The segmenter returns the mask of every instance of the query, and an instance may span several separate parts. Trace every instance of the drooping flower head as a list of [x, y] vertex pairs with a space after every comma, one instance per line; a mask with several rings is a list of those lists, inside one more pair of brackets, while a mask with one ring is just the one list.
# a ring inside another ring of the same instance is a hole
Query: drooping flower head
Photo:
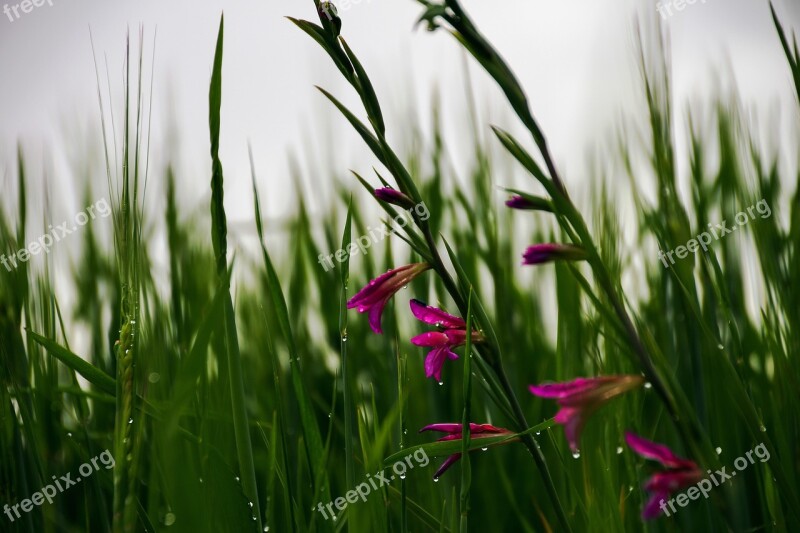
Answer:
[[590, 378], [578, 378], [569, 382], [534, 385], [529, 386], [530, 393], [543, 398], [556, 399], [561, 408], [554, 418], [555, 422], [564, 426], [565, 434], [573, 453], [578, 453], [580, 434], [587, 420], [594, 412], [611, 399], [643, 384], [645, 380], [642, 376], [634, 375], [621, 375], [617, 376], [605, 376]]
[[382, 333], [381, 324], [381, 318], [384, 307], [390, 298], [398, 291], [423, 272], [431, 268], [429, 263], [415, 263], [393, 269], [372, 280], [348, 301], [347, 308], [356, 308], [361, 313], [369, 311], [369, 322], [373, 332]]
[[666, 508], [666, 502], [672, 493], [698, 483], [703, 477], [703, 472], [695, 462], [678, 456], [673, 452], [667, 446], [650, 441], [630, 432], [626, 432], [626, 441], [629, 447], [644, 458], [657, 461], [663, 465], [667, 470], [655, 473], [645, 482], [644, 489], [651, 495], [642, 512], [642, 517], [647, 520], [655, 518]]
[[[461, 440], [463, 427], [461, 423], [436, 423], [424, 427], [418, 432], [431, 431], [436, 431], [448, 434], [436, 440], [440, 441]], [[512, 435], [513, 432], [504, 428], [500, 428], [487, 424], [482, 424], [470, 423], [470, 440], [505, 435]], [[434, 479], [437, 479], [456, 462], [460, 459], [462, 453], [457, 453], [449, 456], [437, 470], [434, 475]], [[517, 439], [512, 439], [507, 442], [512, 442]]]
[[[466, 322], [461, 318], [449, 314], [442, 310], [424, 303], [413, 298], [410, 302], [411, 311], [417, 319], [427, 324], [436, 326], [439, 330], [424, 333], [411, 338], [412, 345], [423, 346], [434, 348], [427, 355], [425, 363], [426, 377], [434, 377], [437, 381], [441, 381], [441, 373], [443, 365], [446, 359], [454, 360], [459, 358], [451, 349], [466, 344]], [[477, 343], [485, 340], [479, 331], [472, 331], [472, 342]]]
[[390, 204], [396, 205], [405, 209], [412, 209], [415, 205], [412, 199], [402, 192], [390, 187], [385, 187], [383, 188], [379, 188], [374, 191], [375, 197], [380, 200]]
[[586, 252], [582, 247], [568, 244], [548, 243], [544, 243], [531, 246], [527, 248], [523, 255], [523, 265], [536, 265], [561, 260], [574, 261], [581, 260], [585, 260], [587, 256]]

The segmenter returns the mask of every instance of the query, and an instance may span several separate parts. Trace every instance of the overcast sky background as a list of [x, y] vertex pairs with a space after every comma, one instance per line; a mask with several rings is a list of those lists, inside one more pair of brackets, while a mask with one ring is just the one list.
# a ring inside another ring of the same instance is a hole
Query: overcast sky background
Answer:
[[[209, 170], [207, 114], [207, 92], [220, 13], [226, 13], [221, 155], [226, 172], [226, 201], [232, 221], [251, 219], [247, 143], [251, 141], [262, 186], [270, 191], [265, 202], [270, 216], [284, 215], [291, 204], [275, 191], [288, 191], [289, 151], [296, 152], [309, 187], [311, 205], [329, 201], [329, 188], [311, 160], [323, 160], [342, 175], [350, 168], [367, 171], [375, 160], [335, 109], [312, 86], [320, 84], [360, 111], [351, 91], [320, 47], [283, 17], [315, 18], [311, 0], [274, 1], [104, 0], [53, 0], [12, 22], [0, 15], [0, 185], [5, 192], [12, 190], [15, 145], [21, 140], [33, 163], [31, 174], [67, 207], [66, 216], [80, 211], [86, 170], [78, 163], [101, 154], [97, 92], [89, 29], [100, 61], [107, 56], [118, 117], [122, 63], [127, 28], [136, 36], [140, 23], [145, 28], [146, 65], [151, 63], [153, 32], [157, 28], [152, 135], [152, 175], [160, 176], [166, 159], [176, 163], [188, 205], [206, 210]], [[463, 0], [463, 4], [519, 76], [568, 183], [581, 184], [590, 154], [605, 149], [622, 117], [635, 115], [640, 102], [633, 27], [636, 20], [659, 21], [654, 0]], [[390, 140], [406, 141], [403, 125], [416, 120], [425, 131], [429, 126], [428, 103], [434, 86], [443, 95], [447, 141], [454, 160], [464, 151], [464, 75], [462, 51], [448, 35], [412, 28], [422, 9], [413, 0], [363, 0], [340, 13], [344, 21], [343, 34], [370, 74], [387, 115]], [[663, 22], [669, 34], [675, 92], [680, 103], [736, 85], [744, 102], [765, 116], [791, 112], [795, 123], [791, 79], [764, 0], [699, 0]], [[482, 122], [514, 129], [517, 123], [494, 84], [470, 61], [470, 75], [475, 83]], [[791, 27], [800, 27], [800, 2], [776, 0], [776, 7]], [[162, 191], [151, 189], [149, 199], [157, 201]]]

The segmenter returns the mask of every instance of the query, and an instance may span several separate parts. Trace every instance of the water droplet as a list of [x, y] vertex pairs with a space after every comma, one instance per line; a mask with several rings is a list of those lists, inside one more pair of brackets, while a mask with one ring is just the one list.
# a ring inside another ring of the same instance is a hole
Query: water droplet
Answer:
[[580, 456], [580, 451], [576, 451], [572, 453], [572, 455], [574, 459], [578, 459]]
[[270, 527], [269, 529], [269, 526], [265, 526], [263, 530], [265, 533], [269, 531]]
[[328, 415], [329, 420], [331, 417], [332, 419], [332, 415], [330, 412]]
[[616, 453], [619, 455], [620, 454], [622, 454], [623, 450], [624, 449], [620, 446], [619, 445], [616, 449]]
[[717, 447], [716, 450], [716, 452], [719, 456], [722, 452], [722, 451], [721, 447]]
[[255, 521], [257, 520], [256, 516], [252, 516], [252, 520]]
[[433, 480], [436, 484], [439, 480], [439, 477], [435, 477], [434, 476]]
[[631, 492], [635, 489], [634, 488], [633, 486], [629, 486], [628, 488], [629, 492]]
[[404, 289], [408, 289], [408, 284], [407, 284], [402, 288]]
[[347, 342], [348, 338], [347, 334], [346, 334], [342, 336], [341, 341], [343, 342]]
[[440, 328], [442, 327], [442, 322], [438, 321], [435, 323], [435, 327]]
[[199, 483], [203, 484], [202, 483], [204, 482], [202, 477], [200, 478], [199, 479]]
[[762, 424], [759, 428], [760, 431], [762, 432], [766, 432], [766, 427], [763, 425]]
[[437, 383], [441, 386], [443, 385], [443, 382], [441, 381]]
[[238, 476], [236, 476], [235, 479], [237, 483], [240, 482], [240, 477]]
[[133, 419], [131, 418], [129, 418], [128, 424], [132, 424], [133, 423]]
[[482, 446], [481, 451], [485, 451], [484, 452], [488, 450], [488, 447], [483, 447]]
[[646, 389], [650, 389], [652, 388], [652, 384], [650, 382], [646, 382], [644, 385], [645, 390]]
[[332, 517], [334, 522], [335, 520], [336, 522], [337, 518], [335, 515]]
[[401, 480], [404, 480], [406, 477], [406, 475], [404, 474], [402, 474], [399, 476]]
[[537, 437], [538, 436], [541, 434], [541, 431], [538, 431], [535, 433]]
[[723, 350], [724, 348], [725, 347], [721, 344], [718, 344], [717, 347], [719, 350]]
[[73, 436], [71, 432], [68, 432], [67, 435], [69, 438], [73, 438], [71, 437]]
[[249, 507], [252, 508], [253, 508], [254, 505], [253, 502], [248, 502]]
[[407, 435], [408, 431], [407, 429], [404, 429], [403, 432], [404, 435]]
[[170, 526], [174, 524], [176, 520], [176, 517], [174, 513], [170, 512], [169, 512], [165, 515], [164, 520], [164, 525], [166, 526]]
[[159, 382], [161, 377], [159, 373], [154, 372], [149, 375], [148, 379], [150, 383], [154, 384]]

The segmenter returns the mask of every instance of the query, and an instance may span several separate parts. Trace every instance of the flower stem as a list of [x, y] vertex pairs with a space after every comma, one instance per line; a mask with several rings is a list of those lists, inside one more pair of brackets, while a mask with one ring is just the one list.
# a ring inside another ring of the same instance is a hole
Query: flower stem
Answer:
[[[496, 347], [492, 345], [486, 344], [475, 347], [490, 366], [500, 381], [502, 391], [512, 408], [517, 431], [523, 431], [528, 428], [528, 424], [518, 400], [509, 381], [503, 366]], [[533, 435], [526, 434], [521, 437], [523, 443], [533, 458], [542, 477], [548, 494], [551, 500], [563, 530], [569, 532], [571, 528], [568, 522], [546, 462], [540, 448]], [[463, 316], [467, 317], [469, 312], [463, 298], [454, 281], [445, 267], [437, 248], [429, 226], [425, 221], [417, 220], [418, 224], [422, 230], [431, 254], [434, 269], [442, 280], [446, 289], [453, 299]]]

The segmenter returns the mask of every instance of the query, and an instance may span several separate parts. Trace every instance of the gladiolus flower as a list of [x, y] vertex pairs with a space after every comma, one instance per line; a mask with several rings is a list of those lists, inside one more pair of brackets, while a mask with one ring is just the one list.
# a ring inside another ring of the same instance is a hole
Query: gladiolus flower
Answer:
[[644, 489], [651, 495], [642, 512], [642, 517], [646, 520], [653, 519], [667, 509], [667, 501], [672, 493], [700, 482], [703, 477], [703, 472], [695, 462], [678, 456], [665, 445], [656, 443], [643, 438], [630, 432], [626, 432], [626, 441], [629, 447], [644, 458], [658, 461], [668, 470], [655, 473], [645, 482]]
[[542, 264], [559, 260], [566, 260], [570, 261], [585, 260], [587, 255], [584, 249], [578, 246], [566, 244], [548, 243], [529, 246], [523, 255], [523, 265], [535, 265]]
[[578, 378], [569, 382], [534, 385], [528, 386], [531, 393], [542, 398], [557, 399], [561, 408], [554, 418], [555, 422], [564, 426], [565, 434], [573, 453], [578, 453], [578, 444], [582, 429], [588, 419], [594, 412], [611, 399], [643, 384], [645, 380], [642, 376], [634, 375], [622, 375], [618, 376], [604, 376], [592, 378]]
[[361, 313], [369, 311], [369, 323], [373, 331], [377, 333], [382, 333], [381, 324], [381, 318], [384, 307], [390, 298], [399, 290], [423, 272], [431, 268], [429, 263], [415, 263], [393, 269], [372, 280], [348, 301], [347, 308], [356, 308]]
[[402, 192], [390, 187], [375, 189], [374, 193], [376, 198], [387, 203], [395, 205], [405, 209], [411, 209], [415, 205], [412, 199]]
[[[453, 440], [461, 440], [463, 427], [462, 423], [437, 423], [423, 427], [418, 433], [431, 430], [448, 434], [436, 440], [437, 442]], [[505, 435], [512, 435], [513, 432], [504, 428], [500, 428], [487, 424], [480, 424], [470, 423], [470, 440]], [[457, 453], [449, 456], [437, 470], [434, 475], [434, 479], [437, 479], [456, 462], [460, 459], [462, 453]]]
[[524, 210], [532, 210], [552, 212], [552, 207], [549, 201], [543, 198], [535, 197], [532, 196], [524, 197], [520, 195], [512, 195], [505, 203], [506, 206], [513, 209]]
[[[453, 348], [466, 344], [466, 322], [461, 318], [451, 315], [440, 309], [428, 305], [416, 299], [411, 299], [410, 304], [412, 312], [417, 319], [430, 325], [434, 325], [441, 330], [428, 332], [418, 335], [411, 339], [412, 344], [419, 346], [425, 346], [435, 348], [428, 353], [425, 363], [426, 377], [432, 377], [441, 382], [441, 373], [443, 365], [446, 359], [456, 360], [458, 356], [452, 352]], [[472, 331], [472, 342], [482, 342], [485, 338], [477, 331]]]

